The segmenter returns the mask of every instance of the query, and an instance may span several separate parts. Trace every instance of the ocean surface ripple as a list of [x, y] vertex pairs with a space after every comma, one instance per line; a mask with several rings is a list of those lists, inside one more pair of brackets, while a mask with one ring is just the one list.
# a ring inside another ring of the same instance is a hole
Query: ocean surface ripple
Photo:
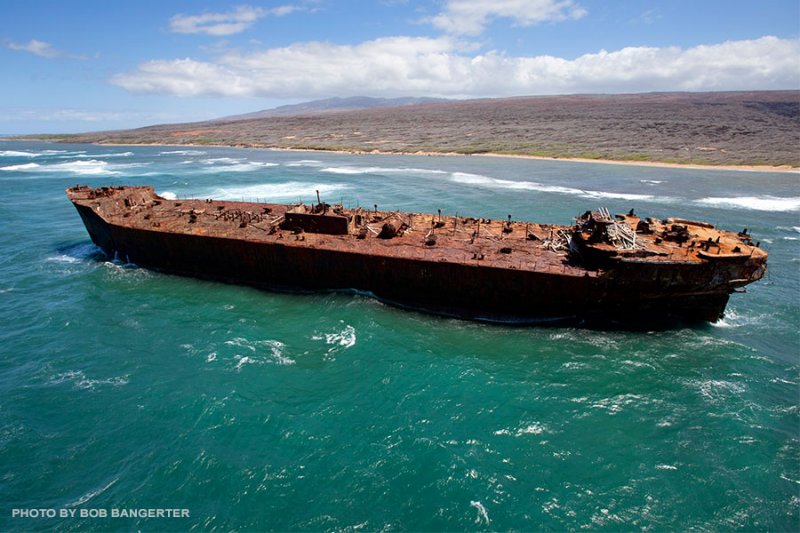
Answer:
[[[475, 157], [369, 156], [218, 148], [112, 147], [4, 141], [0, 147], [1, 216], [0, 263], [0, 530], [578, 530], [734, 530], [790, 531], [800, 529], [800, 337], [800, 209], [796, 175], [657, 168]], [[588, 331], [570, 328], [522, 328], [472, 323], [399, 310], [359, 294], [285, 294], [164, 275], [110, 259], [93, 245], [63, 190], [78, 182], [92, 185], [151, 184], [163, 195], [313, 202], [318, 189], [326, 202], [409, 210], [564, 223], [588, 209], [635, 210], [649, 216], [700, 219], [737, 231], [746, 226], [770, 253], [768, 277], [732, 298], [726, 317], [717, 324], [657, 332]], [[189, 518], [14, 518], [12, 509], [155, 509], [189, 509]]]

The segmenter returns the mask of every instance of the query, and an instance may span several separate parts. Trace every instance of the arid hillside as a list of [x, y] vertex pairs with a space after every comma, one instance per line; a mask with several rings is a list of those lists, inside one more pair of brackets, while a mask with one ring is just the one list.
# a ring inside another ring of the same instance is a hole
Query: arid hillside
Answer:
[[800, 167], [800, 91], [712, 93], [662, 93], [627, 95], [591, 95], [528, 97], [463, 101], [307, 115], [152, 126], [133, 130], [50, 137], [58, 140], [103, 143], [224, 145], [302, 149], [392, 152], [441, 152], [471, 154], [489, 153], [554, 157], [719, 165], [767, 165]]

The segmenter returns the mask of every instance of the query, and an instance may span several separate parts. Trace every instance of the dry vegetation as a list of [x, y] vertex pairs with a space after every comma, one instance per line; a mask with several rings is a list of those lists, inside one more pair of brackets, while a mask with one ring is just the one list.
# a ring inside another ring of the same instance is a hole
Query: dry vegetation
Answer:
[[441, 152], [471, 154], [489, 153], [554, 157], [720, 165], [764, 165], [800, 167], [800, 91], [771, 91], [765, 92], [697, 93], [670, 93], [625, 95], [530, 97], [454, 102], [309, 115], [154, 126], [132, 130], [48, 137], [55, 140], [102, 143], [223, 145], [301, 149], [394, 152]]

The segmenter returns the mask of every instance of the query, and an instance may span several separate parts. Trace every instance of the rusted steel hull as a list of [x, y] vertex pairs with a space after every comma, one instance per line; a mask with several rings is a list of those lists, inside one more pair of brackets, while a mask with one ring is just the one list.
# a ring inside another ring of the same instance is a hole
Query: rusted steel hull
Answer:
[[74, 202], [93, 242], [110, 256], [163, 272], [268, 288], [295, 288], [317, 290], [355, 290], [368, 292], [388, 302], [442, 314], [482, 320], [542, 323], [585, 322], [592, 324], [609, 324], [658, 326], [672, 324], [676, 321], [714, 321], [722, 317], [731, 290], [729, 285], [712, 283], [716, 272], [710, 265], [622, 265], [606, 273], [586, 272], [583, 276], [567, 275], [551, 264], [539, 271], [499, 268], [476, 261], [460, 263], [385, 256], [296, 245], [289, 242], [256, 242], [239, 238], [171, 232], [125, 225], [108, 221], [87, 204]]

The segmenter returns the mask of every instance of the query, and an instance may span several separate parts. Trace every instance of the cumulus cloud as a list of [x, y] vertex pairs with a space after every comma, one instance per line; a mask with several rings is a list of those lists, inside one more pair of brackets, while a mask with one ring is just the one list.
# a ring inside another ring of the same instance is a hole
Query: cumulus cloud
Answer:
[[9, 49], [28, 52], [38, 56], [50, 59], [66, 55], [64, 52], [55, 48], [49, 43], [33, 39], [27, 43], [22, 44], [20, 43], [10, 42], [6, 45]]
[[577, 19], [583, 17], [588, 12], [571, 0], [448, 0], [443, 11], [429, 20], [435, 26], [451, 34], [472, 35], [479, 35], [491, 20], [497, 18], [510, 18], [517, 24], [523, 26], [529, 26], [544, 22], [561, 21], [569, 19]]
[[239, 33], [249, 28], [258, 20], [268, 15], [279, 16], [286, 15], [298, 9], [295, 5], [284, 5], [269, 9], [244, 5], [236, 7], [233, 11], [222, 13], [206, 13], [199, 15], [191, 15], [177, 14], [170, 19], [170, 30], [175, 33], [192, 34], [199, 33], [216, 36], [224, 36]]
[[677, 47], [629, 47], [614, 51], [602, 50], [572, 59], [543, 55], [514, 57], [497, 51], [480, 54], [469, 53], [452, 37], [429, 38], [387, 37], [352, 45], [311, 42], [250, 53], [230, 52], [211, 62], [186, 59], [149, 61], [140, 65], [136, 71], [114, 76], [112, 82], [131, 91], [169, 94], [181, 96], [247, 96], [281, 98], [315, 98], [366, 94], [386, 96], [424, 95], [450, 97], [490, 97], [546, 94], [769, 89], [792, 89], [800, 85], [800, 39], [784, 39], [769, 36], [753, 40], [731, 41], [685, 49]]

